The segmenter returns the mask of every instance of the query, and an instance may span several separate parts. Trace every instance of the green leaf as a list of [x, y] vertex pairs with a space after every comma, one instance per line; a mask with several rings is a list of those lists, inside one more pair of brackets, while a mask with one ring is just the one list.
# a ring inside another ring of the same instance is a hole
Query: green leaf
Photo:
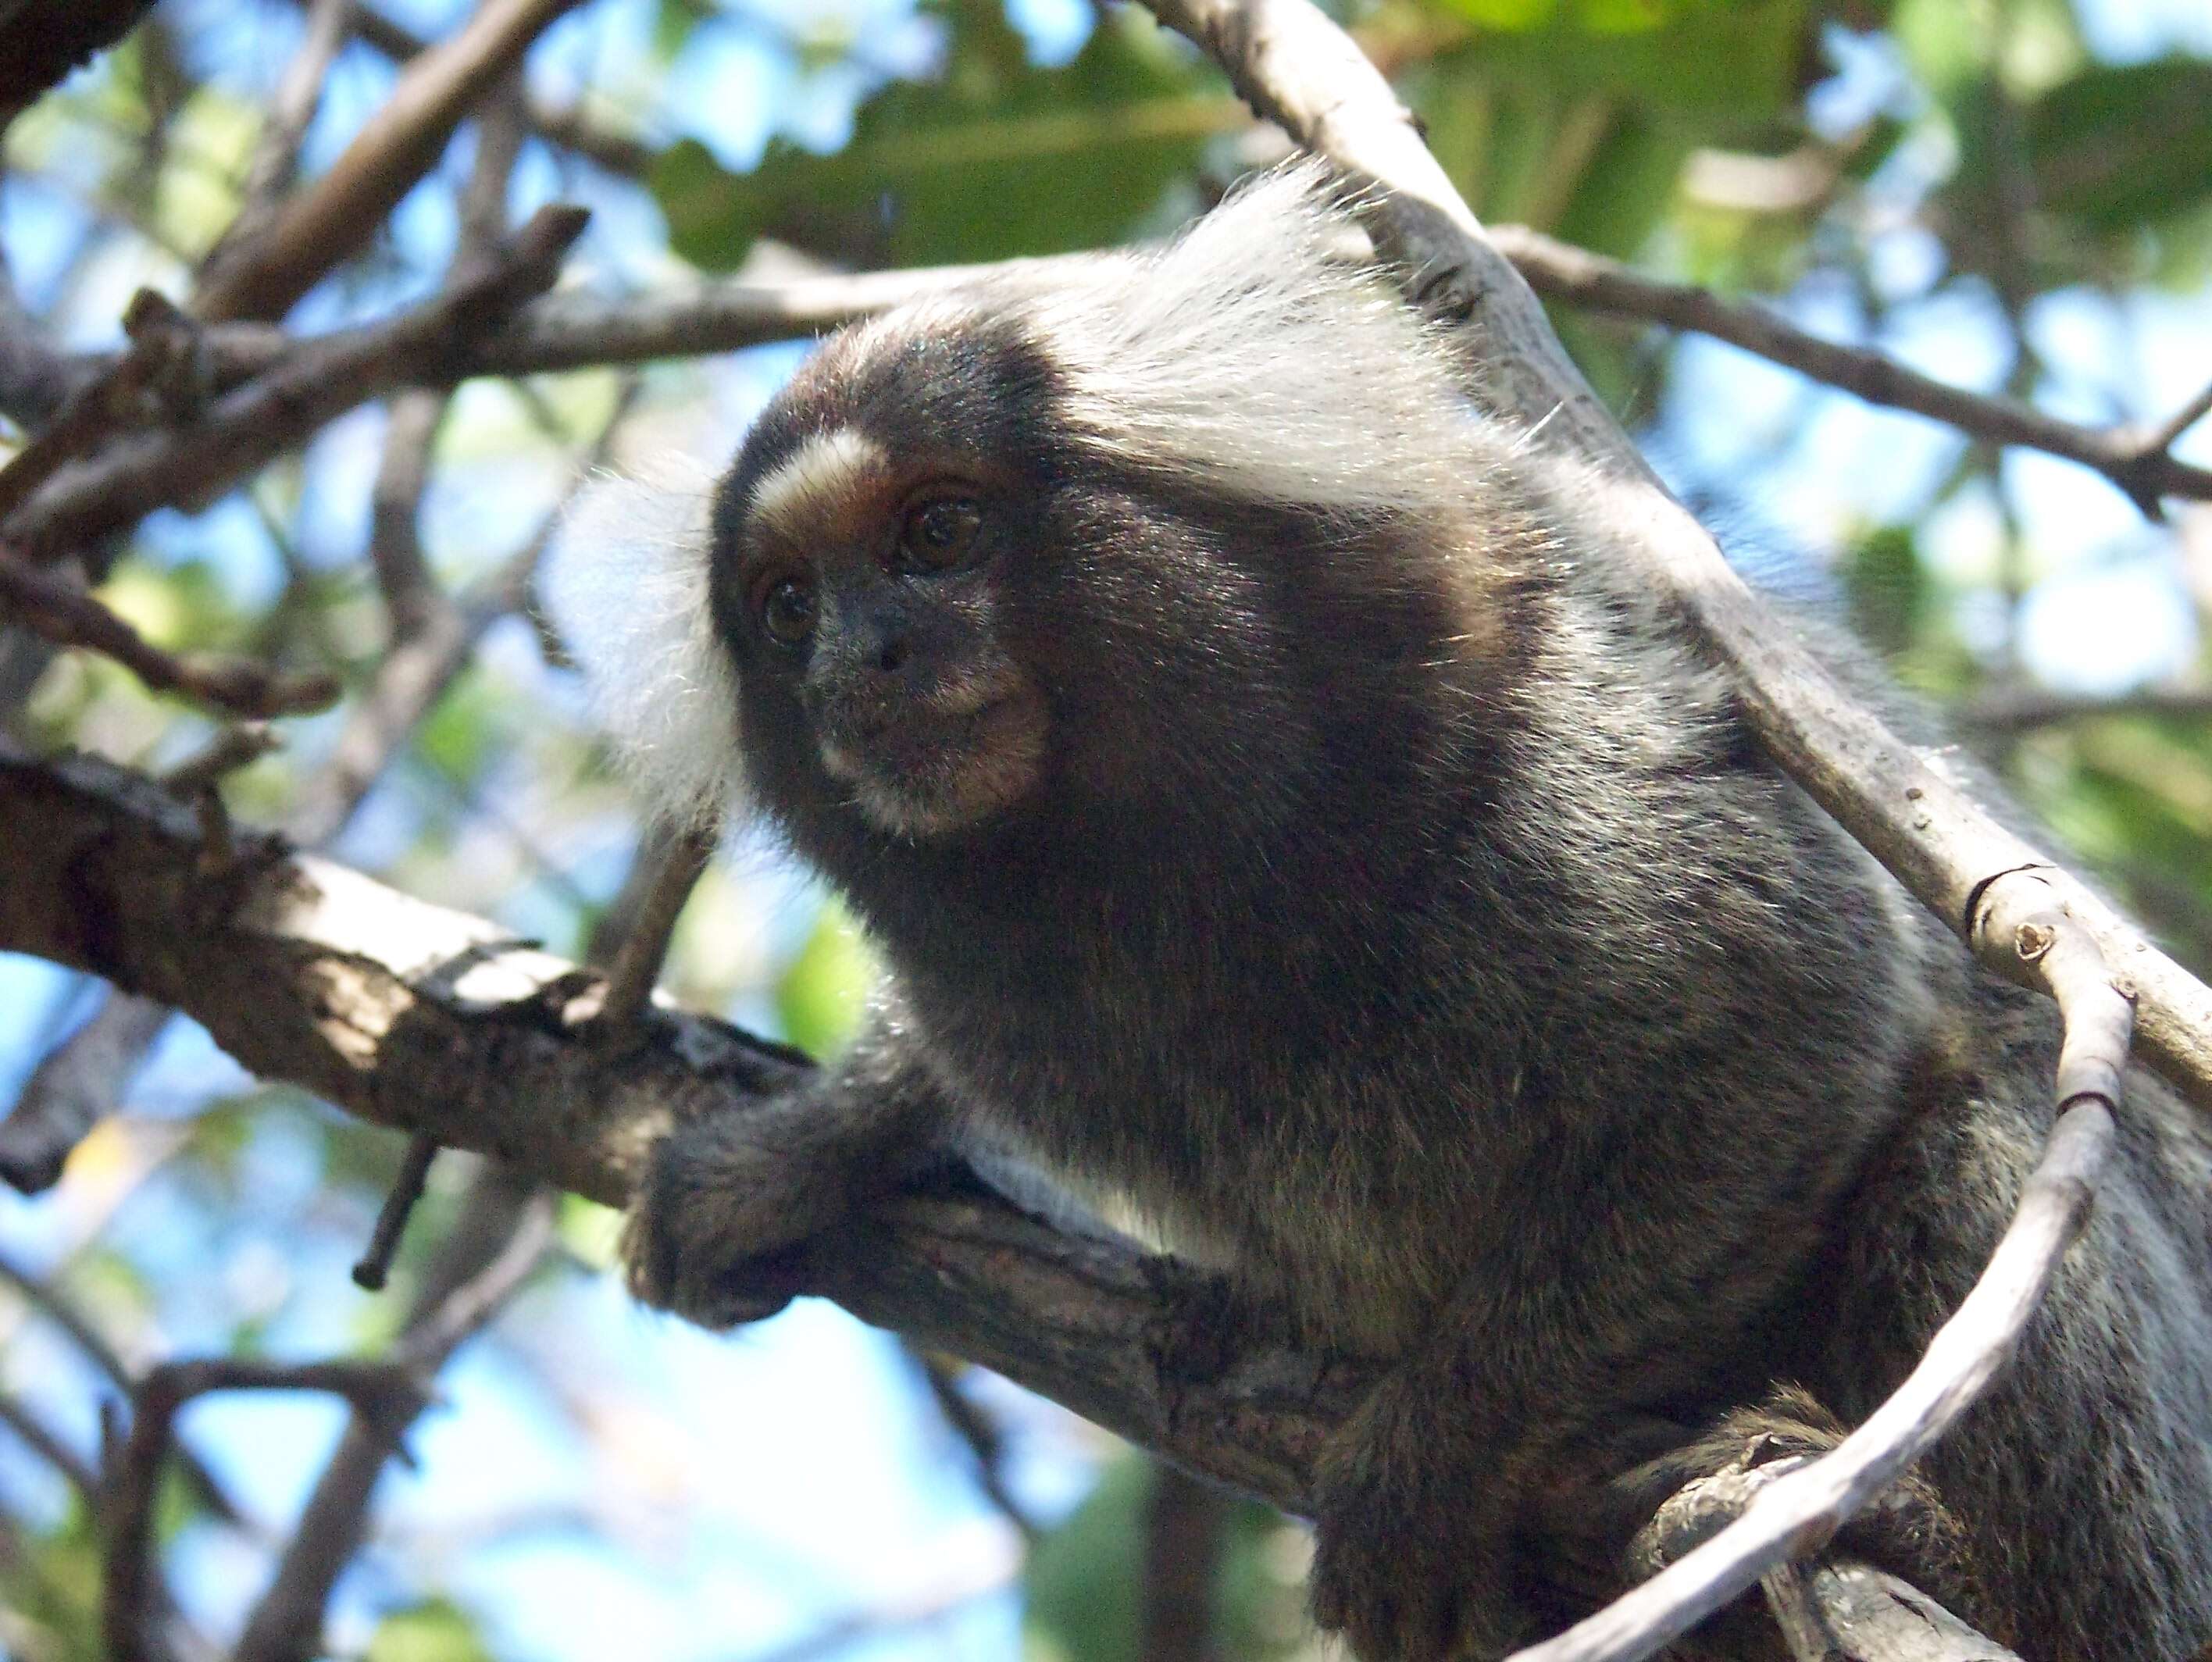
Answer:
[[842, 905], [833, 901], [823, 907], [811, 934], [777, 987], [775, 999], [787, 1039], [817, 1057], [833, 1052], [852, 1034], [866, 992], [877, 974], [875, 961], [854, 920]]
[[445, 1599], [431, 1599], [388, 1616], [376, 1629], [366, 1653], [367, 1662], [490, 1662], [491, 1653], [477, 1634], [473, 1620], [457, 1605]]
[[893, 83], [863, 106], [850, 144], [836, 155], [812, 155], [779, 139], [750, 173], [731, 173], [694, 140], [675, 145], [658, 162], [649, 182], [668, 219], [672, 248], [706, 270], [733, 269], [757, 237], [807, 227], [849, 247], [867, 246], [890, 264], [942, 264], [1054, 252], [1127, 240], [1158, 206], [1166, 185], [1188, 171], [1204, 140], [1248, 124], [1245, 110], [1150, 25], [1118, 11], [1102, 21], [1076, 59], [1056, 70], [1035, 69], [994, 0], [950, 0], [951, 54], [937, 79]]
[[1988, 66], [1992, 48], [1982, 9], [1955, 0], [1900, 0], [1892, 13], [1890, 33], [1920, 82], [1941, 100], [1965, 84], [1981, 79]]
[[1434, 0], [1439, 9], [1478, 25], [1478, 36], [1453, 56], [1485, 69], [1496, 85], [1541, 84], [1565, 93], [1607, 93], [1644, 109], [1723, 115], [1734, 121], [1770, 116], [1794, 106], [1800, 68], [1814, 22], [1805, 0], [1583, 0], [1568, 6], [1546, 6], [1521, 27], [1500, 23], [1493, 0]]
[[2127, 232], [2144, 224], [2179, 218], [2212, 200], [2212, 62], [2179, 56], [2140, 64], [2094, 67], [2056, 86], [2027, 111], [2027, 147], [2039, 208], [2067, 216], [2095, 234]]

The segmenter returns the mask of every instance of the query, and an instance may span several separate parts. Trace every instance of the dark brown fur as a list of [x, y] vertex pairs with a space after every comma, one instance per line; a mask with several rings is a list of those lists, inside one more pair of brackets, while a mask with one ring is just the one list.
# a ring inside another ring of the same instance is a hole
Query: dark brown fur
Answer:
[[[890, 967], [866, 1037], [785, 1113], [686, 1129], [661, 1147], [631, 1234], [632, 1279], [645, 1296], [710, 1322], [744, 1319], [776, 1303], [774, 1259], [977, 1124], [1071, 1179], [1124, 1196], [1167, 1241], [1290, 1313], [1305, 1341], [1390, 1363], [1316, 1472], [1316, 1613], [1373, 1660], [1495, 1655], [1604, 1598], [1624, 1539], [1566, 1540], [1548, 1481], [1570, 1468], [1644, 1502], [1766, 1438], [1822, 1447], [1893, 1387], [1984, 1262], [2048, 1124], [2054, 1029], [2045, 1006], [1991, 981], [1754, 748], [1718, 675], [1577, 513], [1589, 480], [1552, 474], [1449, 409], [1434, 412], [1465, 484], [1401, 511], [1292, 503], [1122, 459], [1086, 432], [1050, 334], [1006, 312], [927, 312], [831, 347], [763, 418], [719, 494], [712, 564], [718, 634], [735, 664], [743, 753], [760, 804], [854, 905]], [[2037, 1662], [2190, 1657], [2212, 1636], [2212, 1339], [2206, 1142], [2161, 1087], [2138, 1077], [2112, 1181], [2011, 1373], [1925, 1465], [1929, 1503], [1875, 1534], [1917, 1580]], [[813, 434], [860, 432], [895, 460], [886, 501], [951, 480], [981, 505], [984, 531], [955, 570], [901, 568], [895, 511], [822, 543], [823, 631], [797, 651], [768, 640], [750, 599], [752, 491]], [[988, 766], [921, 704], [979, 665], [1012, 664], [1044, 711], [1044, 761], [1020, 797], [972, 822], [916, 836], [885, 828], [823, 765], [824, 733], [912, 750], [944, 731], [946, 768]], [[1589, 1529], [1615, 1531], [1622, 1513], [1592, 1501]]]

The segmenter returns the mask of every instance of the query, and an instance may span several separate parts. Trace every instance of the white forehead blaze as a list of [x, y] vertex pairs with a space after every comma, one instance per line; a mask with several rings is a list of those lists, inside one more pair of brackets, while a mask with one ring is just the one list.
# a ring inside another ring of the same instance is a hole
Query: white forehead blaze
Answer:
[[794, 531], [830, 513], [873, 475], [878, 475], [889, 466], [889, 456], [875, 440], [852, 428], [840, 428], [810, 436], [788, 458], [763, 476], [752, 492], [749, 505], [750, 513], [764, 528]]

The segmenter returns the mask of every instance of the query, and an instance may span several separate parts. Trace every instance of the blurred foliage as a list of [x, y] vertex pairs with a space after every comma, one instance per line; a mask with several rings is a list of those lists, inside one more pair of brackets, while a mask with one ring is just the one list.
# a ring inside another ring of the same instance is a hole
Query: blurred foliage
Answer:
[[[1143, 1652], [1146, 1522], [1162, 1477], [1158, 1464], [1141, 1454], [1125, 1453], [1108, 1465], [1090, 1496], [1033, 1554], [1026, 1574], [1025, 1651], [1030, 1662], [1152, 1662]], [[1257, 1662], [1280, 1662], [1314, 1656], [1319, 1648], [1303, 1608], [1303, 1586], [1310, 1551], [1305, 1528], [1256, 1503], [1223, 1498], [1218, 1528], [1214, 1597], [1208, 1627], [1218, 1656]]]
[[787, 227], [809, 241], [829, 236], [889, 264], [944, 264], [1057, 252], [1123, 240], [1145, 222], [1168, 186], [1188, 173], [1203, 141], [1248, 119], [1218, 81], [1131, 8], [1109, 14], [1071, 63], [1059, 68], [1035, 68], [996, 0], [954, 0], [942, 9], [951, 38], [939, 72], [927, 82], [895, 82], [865, 103], [847, 146], [823, 156], [778, 140], [749, 173], [727, 172], [697, 140], [682, 141], [663, 155], [651, 178], [677, 252], [708, 270], [733, 270], [758, 238]]
[[[1664, 275], [1777, 304], [1820, 333], [1887, 345], [1936, 373], [2088, 420], [2154, 421], [2178, 400], [2171, 359], [2205, 354], [2212, 248], [2212, 33], [2186, 0], [1330, 0], [1394, 82], [1472, 203]], [[773, 277], [799, 254], [854, 268], [1047, 253], [1163, 234], [1281, 145], [1247, 123], [1221, 77], [1134, 9], [977, 0], [587, 0], [532, 58], [532, 99], [610, 143], [532, 139], [510, 194], [515, 211], [568, 194], [598, 209], [574, 280], [616, 294], [737, 270]], [[989, 1590], [1011, 1549], [956, 1459], [883, 1454], [872, 1491], [753, 1472], [805, 1436], [824, 1467], [859, 1434], [805, 1419], [850, 1408], [849, 1380], [807, 1378], [778, 1396], [779, 1369], [869, 1364], [807, 1344], [803, 1313], [716, 1351], [620, 1310], [600, 1276], [545, 1274], [479, 1346], [468, 1386], [424, 1430], [425, 1471], [391, 1484], [372, 1554], [339, 1586], [332, 1643], [374, 1662], [605, 1654], [607, 1591], [684, 1614], [673, 1655], [740, 1658], [817, 1628], [816, 1655], [1003, 1654], [1013, 1624]], [[2033, 470], [1908, 422], [1620, 322], [1562, 315], [1561, 331], [1602, 395], [1640, 428], [1688, 495], [1775, 524], [1777, 584], [1841, 611], [1914, 688], [1964, 710], [2041, 679], [2119, 692], [2149, 676], [2201, 684], [2212, 561], [2203, 507], [2154, 528], [2055, 463]], [[466, 1163], [441, 1159], [380, 1300], [347, 1283], [401, 1142], [229, 1070], [175, 1022], [50, 1198], [0, 1211], [0, 1249], [29, 1265], [133, 1363], [186, 1352], [349, 1353], [386, 1343], [462, 1202]], [[0, 145], [0, 252], [28, 315], [66, 348], [106, 344], [135, 286], [189, 298], [192, 267], [228, 225], [301, 16], [292, 0], [165, 0], [143, 27], [9, 125]], [[511, 619], [409, 730], [331, 852], [404, 888], [580, 954], [615, 901], [640, 831], [541, 633]], [[338, 668], [357, 699], [376, 680], [388, 631], [363, 549], [383, 431], [373, 411], [339, 422], [240, 494], [152, 519], [118, 547], [101, 594], [155, 640]], [[2212, 724], [2126, 713], [1970, 733], [2033, 806], [2200, 966], [2212, 963]], [[739, 837], [678, 927], [665, 980], [681, 998], [827, 1054], [849, 1034], [871, 974], [853, 919], [764, 849]], [[1135, 1654], [1152, 1467], [1070, 1433], [1056, 1411], [1001, 1393], [1011, 1488], [1036, 1489], [1048, 1529], [1024, 1569], [1027, 1649], [1050, 1662], [1115, 1662]], [[623, 379], [601, 371], [463, 391], [439, 434], [418, 529], [440, 583], [463, 593], [526, 545], [619, 408]], [[234, 1629], [336, 1426], [266, 1437], [224, 1409], [188, 1434], [248, 1503], [241, 1531], [172, 1482], [160, 1520], [182, 1604], [219, 1638]], [[99, 1541], [82, 1495], [0, 1430], [0, 1650], [37, 1662], [96, 1655]], [[216, 729], [100, 658], [63, 656], [0, 720], [13, 736], [160, 769], [195, 753]], [[302, 327], [376, 317], [442, 281], [474, 140], [466, 131], [375, 241], [301, 306]], [[1297, 1606], [1302, 1532], [1255, 1508], [1223, 1524], [1213, 1634], [1225, 1662], [1310, 1653]], [[648, 371], [617, 454], [720, 446], [795, 358], [778, 349]], [[0, 1390], [86, 1462], [96, 1459], [105, 1377], [33, 1307], [0, 1295]], [[0, 961], [0, 1070], [18, 1081], [97, 1001], [72, 979]], [[356, 705], [286, 727], [286, 748], [228, 783], [234, 813], [283, 824], [325, 767]], [[391, 91], [393, 65], [358, 40], [331, 68], [303, 165], [319, 174]], [[604, 1270], [620, 1220], [574, 1199], [559, 1214], [564, 1263]], [[451, 33], [465, 0], [394, 0], [389, 15], [428, 37]], [[973, 1592], [917, 1627], [929, 1590], [881, 1584], [885, 1562]], [[480, 1516], [435, 1485], [446, 1465], [483, 1458]], [[823, 1507], [841, 1506], [854, 1538], [787, 1545]], [[736, 1483], [712, 1453], [736, 1445], [757, 1455]]]

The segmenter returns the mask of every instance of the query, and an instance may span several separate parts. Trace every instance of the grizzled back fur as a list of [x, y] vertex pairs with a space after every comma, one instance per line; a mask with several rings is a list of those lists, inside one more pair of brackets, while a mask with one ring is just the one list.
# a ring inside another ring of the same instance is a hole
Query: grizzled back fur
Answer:
[[[1804, 1394], [1854, 1422], [1899, 1380], [1984, 1262], [2048, 1125], [2054, 1025], [2045, 1007], [1991, 980], [1757, 749], [1718, 671], [1613, 547], [1597, 479], [1543, 458], [1469, 409], [1442, 348], [1401, 302], [1317, 172], [1294, 168], [1240, 195], [1175, 244], [923, 300], [832, 341], [762, 419], [697, 527], [636, 565], [598, 519], [568, 539], [562, 611], [611, 719], [662, 803], [688, 809], [729, 787], [740, 755], [759, 805], [851, 897], [891, 966], [877, 1027], [815, 1107], [858, 1116], [864, 1100], [899, 1095], [902, 1121], [982, 1122], [1063, 1174], [1124, 1193], [1168, 1241], [1286, 1311], [1310, 1342], [1392, 1362], [1392, 1378], [1322, 1462], [1322, 1611], [1377, 1654], [1443, 1645], [1390, 1605], [1464, 1514], [1569, 1448], [1644, 1459], [1656, 1424], [1692, 1449]], [[1927, 1464], [1965, 1552], [1924, 1570], [1968, 1617], [2040, 1662], [2113, 1655], [2180, 1662], [2212, 1639], [2212, 1154], [2198, 1125], [2155, 1082], [2138, 1076], [2114, 1180], [2012, 1374]], [[873, 579], [907, 617], [975, 641], [1036, 707], [1007, 803], [975, 819], [898, 819], [840, 773], [818, 668], [767, 639], [738, 571], [771, 503], [784, 522], [842, 525], [915, 456], [976, 484], [978, 554], [953, 576]], [[1545, 1568], [1606, 1548], [1542, 1549], [1526, 1505], [1501, 1526], [1535, 1556], [1486, 1627], [1460, 1610], [1450, 1642], [1488, 1654], [1608, 1592]], [[714, 1149], [672, 1154], [672, 1193], [710, 1193]], [[611, 626], [592, 608], [633, 580], [642, 604]], [[660, 1258], [708, 1249], [684, 1220]], [[1340, 1549], [1352, 1530], [1380, 1533], [1370, 1561]]]

